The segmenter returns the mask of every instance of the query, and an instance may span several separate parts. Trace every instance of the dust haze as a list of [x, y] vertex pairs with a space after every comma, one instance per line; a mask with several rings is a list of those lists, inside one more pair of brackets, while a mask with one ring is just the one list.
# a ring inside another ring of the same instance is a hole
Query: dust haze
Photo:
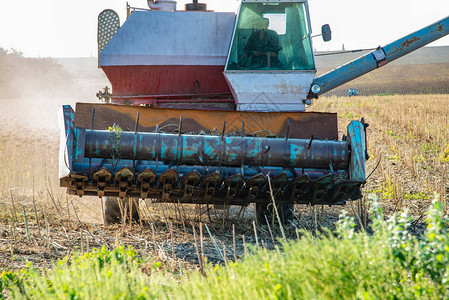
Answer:
[[94, 102], [98, 101], [95, 95], [97, 91], [109, 83], [102, 70], [97, 68], [97, 58], [72, 58], [64, 59], [42, 58], [26, 58], [20, 52], [13, 50], [5, 50], [0, 48], [0, 116], [2, 132], [9, 130], [16, 132], [20, 128], [28, 131], [47, 130], [52, 134], [58, 131], [57, 116], [58, 109], [65, 104], [74, 105], [77, 101]]
[[97, 102], [96, 93], [109, 83], [102, 70], [97, 68], [97, 58], [69, 58], [65, 59], [43, 58], [28, 58], [23, 56], [21, 52], [14, 50], [7, 50], [0, 48], [0, 199], [7, 199], [12, 191], [14, 195], [30, 195], [34, 182], [36, 193], [51, 189], [56, 194], [61, 195], [65, 192], [59, 187], [58, 174], [59, 131], [58, 120], [58, 112], [62, 105], [68, 104], [74, 106], [76, 102]]

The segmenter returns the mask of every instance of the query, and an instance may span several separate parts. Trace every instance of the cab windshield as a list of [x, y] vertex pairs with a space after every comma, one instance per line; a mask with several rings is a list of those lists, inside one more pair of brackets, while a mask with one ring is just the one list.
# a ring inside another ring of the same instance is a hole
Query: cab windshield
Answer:
[[304, 3], [287, 3], [279, 2], [277, 3], [243, 3], [239, 15], [236, 31], [233, 38], [231, 50], [228, 59], [226, 70], [315, 70], [310, 34], [307, 24]]

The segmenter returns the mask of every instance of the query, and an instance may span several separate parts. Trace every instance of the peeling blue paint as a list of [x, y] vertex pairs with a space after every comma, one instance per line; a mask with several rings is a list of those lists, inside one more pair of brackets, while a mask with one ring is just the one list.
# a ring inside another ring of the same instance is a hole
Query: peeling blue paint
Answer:
[[294, 162], [297, 158], [297, 157], [301, 155], [303, 150], [304, 150], [304, 147], [292, 144], [291, 143], [290, 150], [290, 161]]

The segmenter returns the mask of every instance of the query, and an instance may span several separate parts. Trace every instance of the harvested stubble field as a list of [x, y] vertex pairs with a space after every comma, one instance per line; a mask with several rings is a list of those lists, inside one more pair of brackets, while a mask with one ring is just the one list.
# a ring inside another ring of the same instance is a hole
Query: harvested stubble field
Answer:
[[[203, 269], [205, 260], [214, 263], [222, 263], [242, 257], [250, 245], [273, 249], [283, 234], [278, 226], [261, 226], [253, 222], [253, 208], [232, 208], [229, 217], [224, 217], [222, 211], [211, 208], [185, 205], [140, 203], [140, 211], [143, 221], [137, 224], [103, 225], [102, 202], [96, 198], [67, 196], [58, 181], [58, 149], [59, 137], [57, 119], [57, 112], [61, 104], [74, 104], [74, 98], [42, 97], [38, 98], [28, 97], [1, 99], [0, 121], [0, 269], [20, 269], [30, 262], [39, 268], [50, 268], [54, 261], [77, 252], [87, 252], [103, 246], [113, 249], [120, 245], [130, 245], [139, 253], [176, 273], [186, 269]], [[346, 126], [350, 120], [364, 118], [369, 125], [368, 132], [370, 158], [367, 163], [367, 173], [372, 173], [364, 190], [365, 199], [340, 207], [316, 207], [296, 206], [295, 221], [283, 229], [287, 238], [296, 239], [301, 229], [312, 233], [334, 227], [340, 213], [345, 210], [356, 218], [358, 227], [365, 227], [369, 224], [368, 213], [370, 203], [366, 199], [369, 194], [377, 194], [387, 215], [407, 208], [412, 218], [412, 231], [419, 235], [424, 229], [425, 212], [431, 204], [434, 194], [438, 194], [442, 202], [448, 202], [449, 143], [449, 94], [432, 95], [417, 95], [366, 96], [353, 98], [337, 97], [323, 97], [314, 102], [313, 111], [338, 112], [340, 135], [344, 135]], [[96, 77], [100, 88], [104, 82], [104, 78]]]
[[374, 71], [343, 85], [327, 93], [330, 96], [339, 96], [343, 97], [347, 94], [347, 90], [351, 88], [357, 89], [360, 96], [381, 95], [407, 95], [414, 94], [418, 95], [439, 94], [449, 94], [449, 88], [447, 84], [449, 80], [449, 63], [434, 63], [432, 64], [396, 65], [388, 65], [378, 70]]

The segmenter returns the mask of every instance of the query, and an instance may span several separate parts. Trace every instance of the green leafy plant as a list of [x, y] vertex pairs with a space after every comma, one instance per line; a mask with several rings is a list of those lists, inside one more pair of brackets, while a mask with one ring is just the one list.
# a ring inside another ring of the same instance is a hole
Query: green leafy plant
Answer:
[[30, 266], [18, 272], [3, 272], [0, 278], [0, 286], [3, 297], [17, 298], [74, 299], [225, 299], [423, 299], [440, 299], [449, 297], [449, 218], [443, 214], [443, 206], [435, 199], [428, 212], [427, 219], [428, 225], [425, 234], [419, 238], [411, 233], [412, 219], [405, 211], [386, 218], [376, 196], [371, 196], [370, 228], [357, 231], [354, 218], [344, 213], [337, 223], [335, 232], [325, 231], [315, 236], [304, 230], [300, 239], [293, 241], [280, 241], [280, 246], [272, 250], [261, 249], [254, 246], [242, 260], [222, 265], [207, 264], [204, 275], [198, 271], [185, 271], [181, 275], [162, 269], [160, 264], [150, 264], [138, 256], [132, 248], [120, 247], [110, 251], [103, 247], [86, 254], [75, 254], [60, 261], [50, 271], [41, 271]]
[[114, 172], [121, 159], [121, 140], [122, 132], [123, 132], [122, 128], [114, 123], [112, 127], [111, 126], [107, 129], [110, 133], [109, 138], [109, 143], [111, 144], [112, 156], [112, 160], [113, 170]]

